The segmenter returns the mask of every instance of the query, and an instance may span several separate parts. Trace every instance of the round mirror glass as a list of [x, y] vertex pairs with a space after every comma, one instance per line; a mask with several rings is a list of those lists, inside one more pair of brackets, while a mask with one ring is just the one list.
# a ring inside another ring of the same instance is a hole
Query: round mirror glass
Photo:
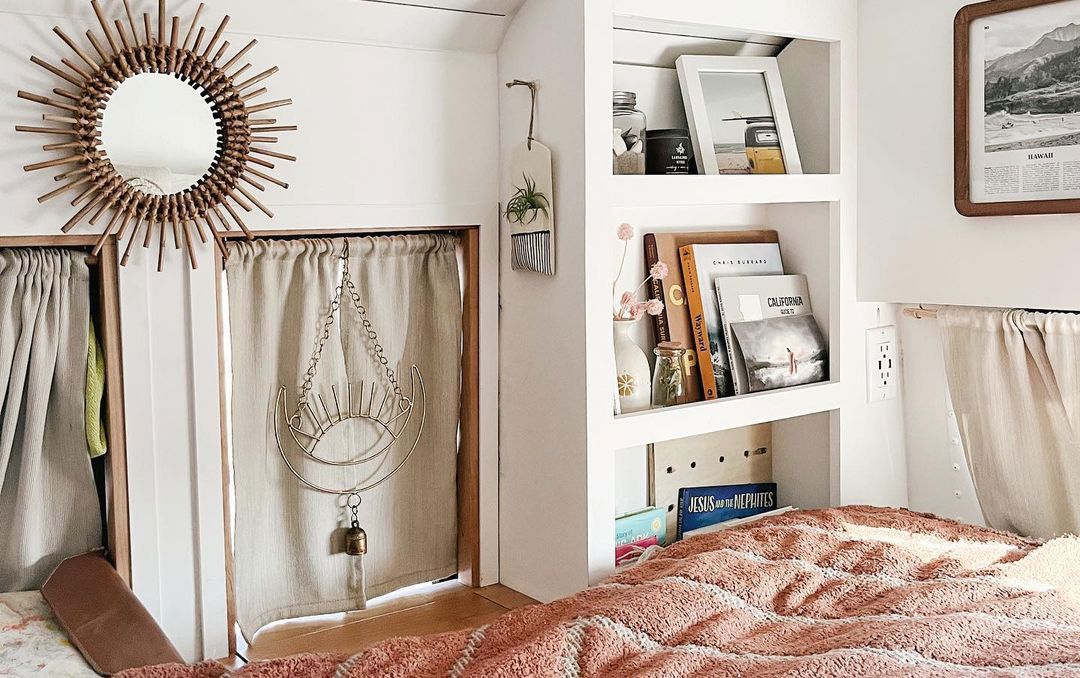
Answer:
[[144, 73], [132, 77], [121, 83], [106, 105], [102, 122], [102, 148], [118, 173], [131, 185], [148, 194], [167, 195], [180, 192], [197, 184], [210, 168], [216, 157], [218, 145], [218, 127], [211, 106], [195, 88], [168, 74]]

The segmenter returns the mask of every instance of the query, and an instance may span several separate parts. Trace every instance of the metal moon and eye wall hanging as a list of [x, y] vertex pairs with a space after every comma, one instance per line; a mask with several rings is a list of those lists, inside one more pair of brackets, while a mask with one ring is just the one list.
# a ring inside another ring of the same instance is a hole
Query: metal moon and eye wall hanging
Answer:
[[[290, 410], [288, 390], [284, 384], [279, 389], [274, 406], [274, 436], [279, 455], [290, 473], [305, 487], [321, 493], [348, 497], [347, 504], [352, 513], [351, 525], [346, 534], [346, 552], [350, 555], [363, 555], [367, 550], [367, 535], [360, 526], [358, 513], [362, 494], [387, 482], [405, 466], [419, 445], [426, 424], [427, 410], [426, 390], [421, 372], [415, 364], [411, 366], [409, 394], [405, 393], [393, 369], [352, 280], [349, 264], [349, 250], [347, 242], [342, 253], [342, 278], [331, 299], [330, 310], [321, 323], [315, 348], [309, 362], [295, 407]], [[347, 294], [347, 305], [355, 310], [373, 356], [383, 371], [384, 383], [362, 381], [355, 390], [352, 383], [331, 386], [330, 393], [313, 394], [313, 386], [324, 349], [337, 316], [344, 318], [342, 300]], [[286, 450], [288, 439], [282, 433], [284, 424], [292, 441], [302, 454], [301, 459], [328, 467], [353, 468], [369, 462], [380, 463], [387, 460], [392, 448], [401, 442], [405, 451], [389, 471], [352, 484], [332, 487], [315, 482], [305, 475], [301, 466], [293, 463]], [[373, 427], [377, 434], [371, 448], [339, 461], [317, 453], [318, 446], [328, 433], [339, 425], [351, 421], [362, 421]], [[415, 429], [409, 428], [416, 419]]]
[[205, 244], [211, 236], [224, 257], [228, 253], [222, 233], [238, 228], [250, 239], [251, 233], [241, 214], [258, 210], [271, 219], [274, 215], [254, 193], [266, 191], [269, 183], [285, 189], [289, 185], [270, 174], [277, 160], [295, 161], [295, 157], [265, 148], [279, 141], [276, 133], [297, 130], [295, 125], [280, 125], [265, 112], [292, 104], [291, 99], [256, 101], [268, 94], [265, 82], [280, 70], [276, 66], [257, 73], [245, 58], [258, 42], [253, 39], [237, 51], [222, 37], [231, 18], [226, 15], [212, 33], [199, 23], [206, 3], [199, 4], [190, 23], [168, 14], [165, 0], [159, 0], [156, 21], [146, 12], [137, 20], [128, 0], [124, 0], [125, 17], [109, 23], [98, 0], [90, 2], [100, 25], [101, 37], [88, 29], [85, 44], [55, 27], [54, 32], [72, 53], [60, 59], [61, 67], [34, 56], [30, 60], [64, 82], [47, 96], [21, 91], [17, 96], [52, 110], [42, 116], [46, 126], [17, 126], [16, 131], [59, 138], [57, 142], [44, 145], [43, 150], [60, 156], [25, 166], [24, 171], [55, 170], [58, 187], [39, 197], [40, 203], [74, 192], [71, 204], [77, 211], [61, 229], [65, 234], [85, 220], [102, 231], [92, 254], [97, 255], [110, 235], [127, 240], [121, 263], [126, 264], [137, 241], [148, 249], [156, 239], [160, 271], [169, 239], [176, 250], [186, 246], [192, 268], [198, 266], [192, 238], [196, 236]]

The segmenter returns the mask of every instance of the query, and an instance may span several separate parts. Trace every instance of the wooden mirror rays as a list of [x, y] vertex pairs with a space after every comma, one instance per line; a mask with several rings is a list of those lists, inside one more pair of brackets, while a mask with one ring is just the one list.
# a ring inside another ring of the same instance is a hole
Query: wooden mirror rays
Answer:
[[[279, 142], [278, 133], [295, 131], [297, 126], [281, 124], [269, 112], [292, 104], [290, 99], [270, 100], [265, 82], [280, 70], [275, 66], [252, 75], [253, 65], [245, 59], [258, 42], [253, 39], [238, 50], [223, 37], [231, 18], [226, 15], [212, 32], [200, 23], [206, 4], [200, 3], [189, 22], [168, 14], [165, 0], [158, 0], [156, 22], [149, 12], [136, 17], [129, 0], [123, 0], [125, 16], [109, 22], [98, 0], [91, 1], [101, 32], [86, 31], [84, 43], [56, 27], [53, 31], [71, 53], [59, 59], [60, 66], [33, 55], [30, 60], [63, 82], [47, 96], [19, 90], [18, 97], [44, 106], [43, 126], [15, 126], [21, 132], [57, 138], [42, 149], [54, 157], [24, 166], [26, 172], [53, 170], [59, 186], [38, 198], [41, 203], [72, 194], [71, 205], [77, 211], [60, 229], [66, 234], [83, 222], [102, 230], [92, 255], [98, 254], [110, 236], [115, 235], [122, 243], [122, 264], [127, 264], [137, 243], [148, 249], [156, 242], [158, 271], [162, 269], [167, 247], [186, 248], [192, 269], [198, 267], [194, 237], [206, 244], [211, 237], [223, 256], [229, 256], [223, 232], [239, 229], [250, 239], [251, 233], [243, 215], [257, 210], [269, 218], [275, 216], [259, 197], [271, 184], [287, 190], [288, 184], [272, 175], [276, 161], [296, 161], [295, 157], [267, 148]], [[210, 107], [217, 129], [217, 145], [211, 165], [190, 185], [176, 192], [150, 189], [154, 182], [124, 177], [114, 164], [101, 140], [106, 105], [124, 82], [145, 73], [166, 74], [193, 88]]]

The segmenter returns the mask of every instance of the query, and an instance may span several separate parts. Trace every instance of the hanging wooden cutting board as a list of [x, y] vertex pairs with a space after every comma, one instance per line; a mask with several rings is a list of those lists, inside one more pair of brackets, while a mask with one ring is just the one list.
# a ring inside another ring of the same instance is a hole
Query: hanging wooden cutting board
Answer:
[[512, 240], [512, 266], [514, 270], [532, 271], [553, 276], [555, 272], [555, 199], [553, 188], [552, 155], [549, 148], [534, 140], [529, 148], [529, 142], [524, 142], [512, 150], [509, 165], [509, 195], [513, 195], [518, 189], [525, 187], [525, 177], [536, 184], [536, 189], [548, 198], [548, 214], [538, 211], [534, 220], [525, 219], [523, 223], [510, 223]]

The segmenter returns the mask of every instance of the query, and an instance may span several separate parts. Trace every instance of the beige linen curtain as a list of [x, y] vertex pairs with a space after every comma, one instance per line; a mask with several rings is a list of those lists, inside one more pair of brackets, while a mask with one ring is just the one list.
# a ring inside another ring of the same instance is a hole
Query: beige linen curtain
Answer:
[[1080, 531], [1080, 315], [1060, 313], [1043, 313], [1014, 310], [945, 307], [939, 313], [949, 387], [967, 458], [985, 518], [992, 527], [1043, 538]]
[[[248, 639], [262, 626], [279, 619], [359, 609], [367, 599], [413, 584], [444, 578], [456, 572], [456, 458], [460, 400], [461, 302], [456, 241], [443, 235], [349, 239], [351, 276], [388, 359], [406, 394], [410, 392], [410, 367], [417, 364], [427, 389], [427, 415], [420, 443], [411, 459], [392, 480], [364, 494], [358, 517], [368, 536], [369, 552], [363, 559], [367, 592], [359, 581], [355, 559], [342, 552], [341, 534], [351, 519], [342, 498], [305, 489], [282, 462], [274, 438], [274, 404], [280, 385], [287, 385], [292, 410], [334, 290], [340, 282], [340, 256], [346, 240], [259, 241], [237, 245], [227, 263], [232, 365], [231, 423], [235, 504], [235, 580], [238, 621]], [[332, 385], [343, 397], [348, 384], [387, 383], [347, 292], [319, 362], [312, 394], [322, 393], [332, 408]], [[304, 476], [320, 484], [342, 487], [381, 477], [404, 456], [419, 426], [419, 406], [413, 424], [383, 459], [356, 467], [336, 468], [305, 459], [282, 427], [287, 452]], [[335, 426], [319, 442], [318, 453], [338, 461], [355, 457], [374, 443], [373, 427], [355, 419]]]
[[37, 589], [62, 559], [102, 546], [101, 517], [88, 450], [84, 400], [88, 346], [89, 302], [89, 277], [84, 254], [66, 251], [9, 249], [0, 251], [0, 473], [0, 591]]

